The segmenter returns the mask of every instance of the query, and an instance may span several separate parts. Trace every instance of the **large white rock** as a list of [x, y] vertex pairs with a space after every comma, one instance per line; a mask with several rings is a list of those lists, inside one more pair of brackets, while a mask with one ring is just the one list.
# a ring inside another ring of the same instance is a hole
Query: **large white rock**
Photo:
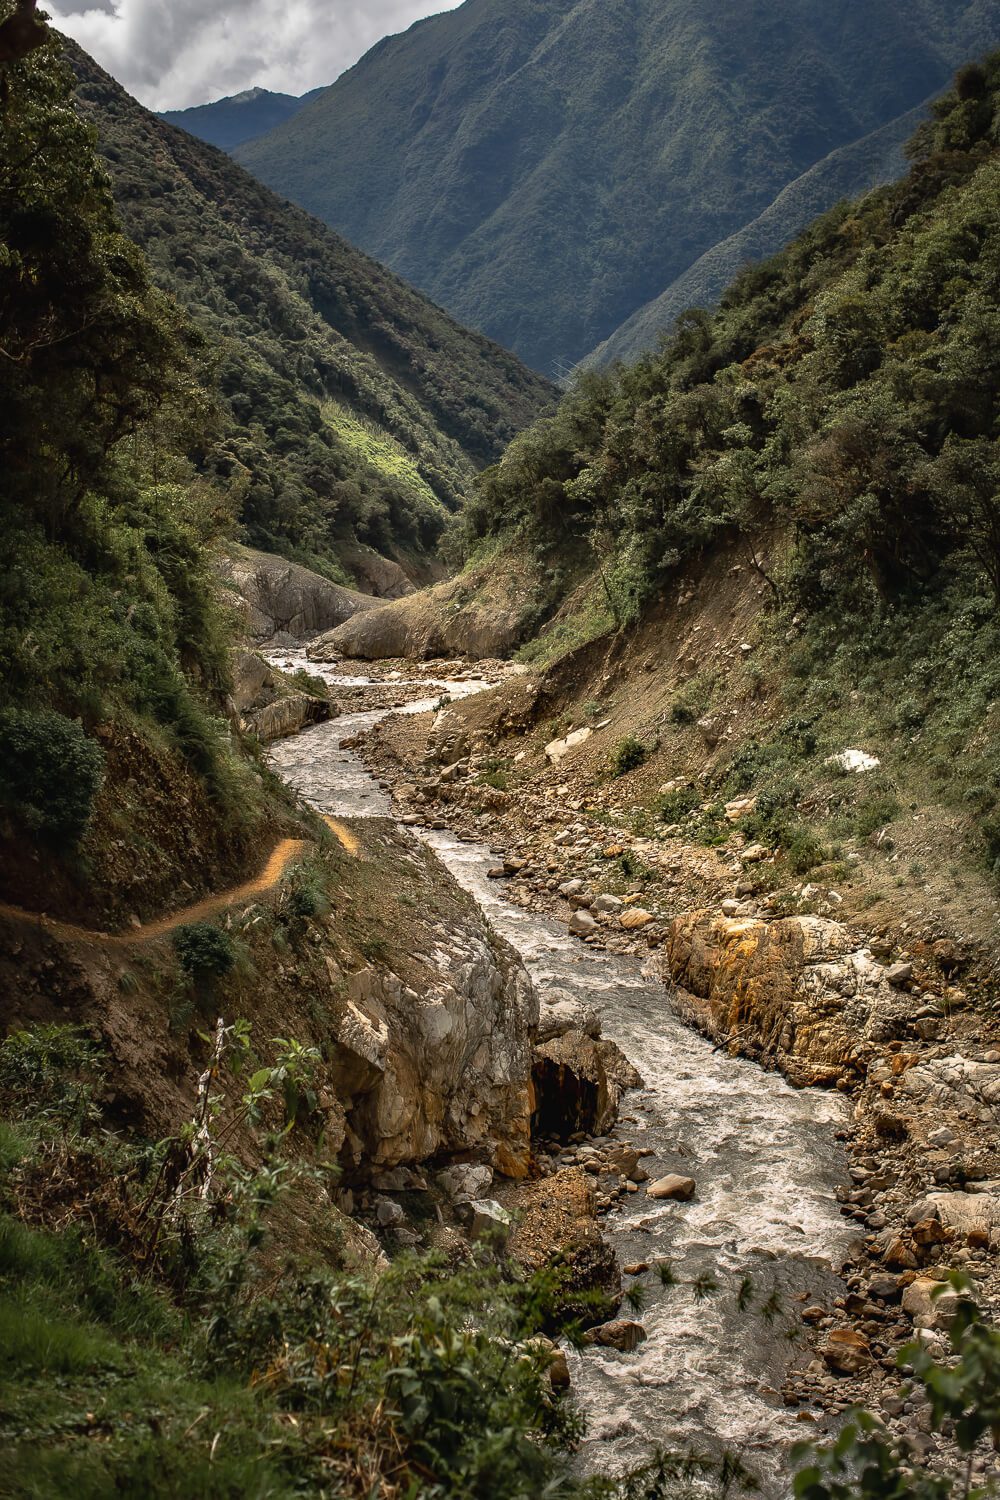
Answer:
[[545, 747], [545, 754], [553, 764], [558, 764], [570, 753], [588, 740], [594, 732], [591, 727], [584, 727], [573, 732], [563, 738], [554, 740]]
[[458, 1163], [439, 1172], [436, 1181], [453, 1203], [470, 1202], [480, 1198], [491, 1187], [493, 1180], [493, 1170], [485, 1164]]

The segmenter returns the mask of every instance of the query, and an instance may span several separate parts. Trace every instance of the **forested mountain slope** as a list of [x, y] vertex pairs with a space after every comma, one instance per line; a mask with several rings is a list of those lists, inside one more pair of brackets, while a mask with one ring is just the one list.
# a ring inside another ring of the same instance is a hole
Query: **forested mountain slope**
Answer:
[[[638, 309], [657, 297], [707, 251], [759, 217], [786, 187], [841, 147], [869, 136], [942, 88], [955, 67], [1000, 41], [999, 0], [718, 0], [466, 0], [466, 4], [385, 40], [296, 117], [237, 153], [256, 174], [382, 259], [473, 327], [481, 328], [547, 373], [584, 357]], [[848, 189], [863, 190], [879, 177], [862, 154]], [[774, 250], [803, 224], [779, 215]], [[831, 206], [846, 184], [834, 177], [821, 209]]]
[[160, 118], [221, 149], [230, 150], [251, 140], [289, 119], [321, 90], [315, 90], [302, 96], [294, 96], [257, 87], [202, 105], [179, 110], [160, 112]]
[[[733, 565], [750, 571], [766, 609], [759, 630], [768, 650], [749, 669], [759, 678], [769, 662], [801, 734], [840, 712], [842, 733], [869, 734], [876, 719], [914, 775], [930, 778], [932, 792], [972, 810], [991, 862], [1000, 862], [1000, 761], [998, 757], [1000, 550], [1000, 53], [984, 64], [966, 67], [910, 145], [914, 167], [903, 181], [828, 212], [777, 258], [744, 271], [723, 296], [718, 313], [690, 312], [662, 352], [608, 374], [585, 374], [554, 415], [514, 441], [500, 465], [484, 476], [479, 503], [467, 517], [474, 536], [527, 553], [549, 581], [547, 606], [533, 597], [528, 625], [562, 605], [563, 617], [540, 654], [678, 607], [684, 574]], [[711, 680], [689, 683], [691, 723], [712, 699]]]
[[550, 400], [550, 388], [506, 351], [463, 329], [423, 297], [301, 211], [282, 202], [222, 153], [167, 124], [140, 106], [86, 55], [72, 47], [83, 114], [96, 128], [126, 231], [147, 255], [156, 285], [173, 296], [205, 336], [203, 379], [208, 393], [222, 395], [215, 428], [199, 459], [202, 473], [231, 483], [249, 542], [338, 575], [338, 542], [360, 539], [383, 551], [427, 557], [449, 515], [461, 505], [477, 469], [499, 455], [505, 443]]

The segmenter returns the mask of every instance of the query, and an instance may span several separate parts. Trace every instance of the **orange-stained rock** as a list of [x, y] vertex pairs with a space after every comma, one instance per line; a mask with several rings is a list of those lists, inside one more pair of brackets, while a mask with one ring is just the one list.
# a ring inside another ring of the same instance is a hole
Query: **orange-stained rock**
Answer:
[[837, 922], [811, 916], [771, 920], [729, 918], [707, 910], [683, 915], [672, 924], [663, 950], [666, 981], [676, 987], [677, 1004], [685, 1017], [729, 1049], [779, 1066], [796, 1084], [848, 1087], [867, 1072], [868, 1064], [905, 1023], [905, 1003], [886, 981], [884, 968]]

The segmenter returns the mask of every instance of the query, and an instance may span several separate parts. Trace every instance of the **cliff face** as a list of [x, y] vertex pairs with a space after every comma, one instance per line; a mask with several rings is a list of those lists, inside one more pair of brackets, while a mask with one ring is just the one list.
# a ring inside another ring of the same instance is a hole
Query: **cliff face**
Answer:
[[516, 1178], [527, 1171], [530, 1115], [531, 1033], [537, 1022], [537, 999], [519, 959], [422, 845], [382, 823], [359, 823], [342, 833], [350, 848], [318, 835], [272, 887], [233, 904], [221, 920], [238, 960], [227, 976], [185, 975], [173, 938], [192, 916], [181, 910], [169, 930], [134, 928], [114, 939], [0, 912], [0, 990], [10, 1026], [57, 1020], [81, 1025], [99, 1035], [109, 1055], [118, 1113], [156, 1139], [190, 1116], [207, 1033], [217, 1016], [250, 1020], [256, 1048], [266, 1057], [272, 1037], [290, 1037], [321, 1050], [320, 1098], [325, 1152], [339, 1165], [344, 1185], [362, 1193], [374, 1173], [451, 1154], [471, 1155]]

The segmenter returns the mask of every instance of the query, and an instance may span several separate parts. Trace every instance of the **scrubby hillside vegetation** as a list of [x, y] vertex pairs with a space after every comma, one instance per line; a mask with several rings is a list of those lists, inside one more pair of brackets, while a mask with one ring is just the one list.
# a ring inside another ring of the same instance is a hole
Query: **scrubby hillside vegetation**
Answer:
[[[490, 334], [547, 375], [574, 365], [711, 250], [770, 210], [756, 254], [770, 254], [845, 193], [857, 194], [892, 175], [898, 142], [872, 135], [943, 89], [956, 66], [1000, 43], [1000, 4], [986, 0], [718, 0], [466, 0], [465, 4], [384, 40], [293, 119], [237, 151], [238, 157], [268, 184], [301, 204], [428, 293], [461, 320]], [[840, 149], [870, 137], [867, 146], [819, 171], [819, 182], [775, 202], [784, 190]]]
[[[737, 278], [715, 314], [690, 312], [662, 351], [631, 368], [582, 378], [555, 414], [518, 439], [486, 477], [468, 520], [473, 545], [517, 545], [537, 560], [540, 592], [524, 625], [563, 606], [553, 629], [530, 649], [536, 659], [655, 614], [667, 621], [690, 577], [710, 580], [713, 568], [744, 568], [765, 606], [741, 667], [749, 697], [782, 688], [759, 707], [760, 736], [726, 772], [729, 791], [773, 781], [771, 821], [793, 820], [799, 787], [786, 755], [792, 739], [816, 747], [828, 733], [863, 737], [877, 726], [910, 777], [967, 814], [985, 861], [1000, 860], [1000, 763], [997, 759], [1000, 571], [1000, 459], [997, 394], [1000, 377], [1000, 57], [965, 69], [911, 143], [912, 169], [904, 181], [824, 215], [782, 254]], [[686, 685], [676, 722], [709, 713], [717, 664], [696, 650], [700, 677]]]
[[551, 389], [500, 348], [462, 329], [436, 307], [318, 223], [265, 190], [225, 155], [144, 110], [82, 52], [71, 48], [83, 117], [95, 127], [125, 231], [144, 251], [154, 283], [179, 304], [205, 339], [195, 376], [215, 403], [214, 421], [192, 453], [200, 475], [231, 487], [246, 540], [347, 582], [339, 548], [359, 541], [407, 559], [419, 576], [452, 513], [460, 507], [475, 475], [551, 398]]

